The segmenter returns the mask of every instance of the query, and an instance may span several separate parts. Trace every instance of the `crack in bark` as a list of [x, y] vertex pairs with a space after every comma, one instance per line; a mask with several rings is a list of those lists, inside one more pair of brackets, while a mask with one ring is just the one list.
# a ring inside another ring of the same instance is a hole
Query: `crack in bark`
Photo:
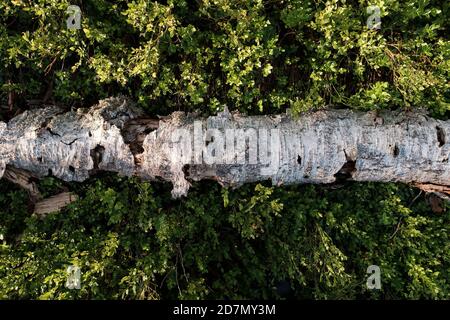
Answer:
[[436, 125], [437, 134], [437, 138], [439, 146], [440, 147], [442, 147], [445, 143], [445, 133], [443, 129], [441, 127], [437, 126]]
[[53, 131], [51, 128], [47, 127], [46, 128], [46, 129], [50, 134], [54, 136], [61, 137], [61, 135]]
[[95, 148], [90, 151], [90, 155], [93, 161], [93, 166], [94, 170], [98, 170], [99, 169], [99, 165], [102, 161], [103, 160], [103, 156], [105, 149], [103, 146], [99, 145], [98, 144]]
[[394, 146], [393, 152], [393, 156], [396, 157], [399, 155], [399, 149], [396, 143]]
[[74, 142], [78, 140], [78, 138], [76, 138], [71, 141], [72, 142], [67, 143], [61, 140], [62, 143], [69, 146], [73, 144]]
[[339, 183], [346, 181], [351, 180], [354, 173], [357, 169], [356, 168], [356, 160], [354, 160], [347, 154], [346, 150], [344, 150], [344, 154], [346, 159], [346, 161], [341, 168], [336, 174], [334, 174], [335, 180], [338, 184]]

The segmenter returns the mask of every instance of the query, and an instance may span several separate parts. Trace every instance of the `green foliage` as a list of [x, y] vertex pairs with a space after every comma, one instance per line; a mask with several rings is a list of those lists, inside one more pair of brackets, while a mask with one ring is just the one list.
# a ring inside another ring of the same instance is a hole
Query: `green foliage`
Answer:
[[[1, 209], [14, 197], [16, 204], [10, 205], [12, 210], [1, 210], [2, 234], [6, 235], [1, 245], [0, 266], [0, 298], [68, 299], [73, 298], [181, 299], [224, 298], [278, 298], [282, 297], [331, 299], [374, 298], [450, 298], [450, 211], [440, 214], [432, 213], [423, 196], [416, 199], [417, 190], [393, 184], [352, 183], [341, 189], [307, 186], [275, 188], [262, 185], [248, 185], [236, 190], [223, 189], [214, 183], [196, 184], [188, 198], [176, 201], [170, 200], [169, 187], [164, 184], [152, 184], [107, 175], [100, 180], [93, 180], [78, 188], [82, 198], [61, 212], [48, 215], [45, 219], [25, 215], [23, 192], [13, 191], [0, 198]], [[382, 272], [382, 290], [375, 292], [366, 290], [366, 268], [372, 264], [380, 265]], [[82, 274], [80, 291], [65, 289], [66, 269], [70, 264], [80, 266]], [[287, 295], [275, 290], [282, 283], [289, 283], [291, 290]]]
[[[344, 106], [364, 110], [394, 108], [427, 108], [436, 116], [447, 116], [450, 109], [449, 71], [450, 43], [447, 37], [449, 26], [449, 3], [438, 0], [412, 0], [408, 1], [386, 0], [369, 1], [319, 0], [264, 1], [260, 0], [204, 0], [198, 1], [170, 0], [159, 3], [145, 0], [119, 1], [94, 0], [69, 2], [82, 8], [82, 30], [66, 29], [66, 9], [69, 4], [67, 0], [43, 0], [34, 5], [23, 0], [4, 0], [0, 5], [0, 73], [3, 81], [1, 98], [5, 100], [9, 92], [18, 93], [20, 101], [42, 98], [47, 91], [57, 101], [76, 106], [93, 104], [100, 98], [121, 93], [132, 96], [144, 108], [153, 113], [166, 113], [176, 110], [200, 110], [207, 114], [216, 112], [225, 104], [246, 113], [271, 113], [290, 108], [298, 112], [327, 105]], [[381, 30], [369, 30], [365, 23], [368, 17], [365, 7], [376, 4], [381, 8]]]
[[[62, 211], [40, 219], [30, 214], [27, 194], [6, 182], [0, 181], [0, 298], [27, 299], [160, 299], [247, 298], [392, 299], [407, 298], [450, 299], [450, 209], [438, 214], [432, 212], [424, 196], [416, 197], [418, 191], [396, 184], [351, 183], [337, 189], [327, 186], [269, 187], [265, 184], [247, 185], [237, 190], [223, 189], [214, 183], [195, 184], [187, 199], [171, 200], [168, 185], [103, 175], [83, 184], [65, 184], [51, 177], [39, 183], [40, 192], [46, 197], [70, 188], [81, 197]], [[13, 113], [37, 99], [62, 103], [72, 107], [88, 106], [107, 96], [122, 94], [130, 96], [151, 114], [198, 110], [204, 114], [215, 113], [226, 105], [247, 114], [278, 113], [290, 108], [297, 113], [327, 105], [365, 110], [426, 108], [432, 115], [448, 119], [450, 107], [450, 79], [449, 3], [441, 0], [378, 0], [374, 1], [316, 0], [169, 0], [165, 1], [49, 0], [1, 0], [0, 5], [0, 104], [4, 106], [13, 95]], [[381, 291], [367, 291], [366, 270], [371, 263], [381, 266], [382, 287]], [[82, 30], [67, 30], [66, 10], [69, 4], [81, 6]], [[80, 266], [82, 274], [80, 291], [65, 288], [66, 270], [69, 265]], [[366, 7], [373, 4], [381, 7], [381, 30], [368, 30]]]

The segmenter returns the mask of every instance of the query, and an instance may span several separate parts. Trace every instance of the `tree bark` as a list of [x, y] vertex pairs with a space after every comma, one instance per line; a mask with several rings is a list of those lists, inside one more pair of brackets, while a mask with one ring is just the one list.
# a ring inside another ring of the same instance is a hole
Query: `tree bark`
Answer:
[[58, 194], [37, 202], [34, 208], [34, 212], [38, 217], [43, 218], [49, 213], [58, 211], [62, 208], [66, 206], [70, 203], [75, 201], [79, 198], [76, 194], [68, 192], [63, 192]]
[[415, 185], [427, 191], [449, 194], [450, 178], [449, 150], [450, 122], [431, 118], [423, 114], [395, 112], [367, 113], [345, 110], [322, 110], [306, 113], [296, 117], [286, 114], [270, 116], [244, 116], [226, 111], [202, 120], [195, 115], [175, 112], [169, 116], [158, 120], [148, 118], [128, 100], [122, 97], [105, 99], [92, 108], [72, 111], [57, 107], [28, 110], [6, 123], [0, 121], [0, 178], [8, 166], [27, 171], [37, 178], [52, 175], [66, 181], [83, 181], [99, 170], [113, 171], [125, 176], [138, 176], [144, 179], [170, 181], [173, 185], [172, 196], [177, 197], [186, 195], [192, 180], [213, 179], [226, 186], [238, 186], [244, 183], [270, 179], [274, 185], [302, 183], [331, 183], [344, 180], [389, 182], [396, 181]]

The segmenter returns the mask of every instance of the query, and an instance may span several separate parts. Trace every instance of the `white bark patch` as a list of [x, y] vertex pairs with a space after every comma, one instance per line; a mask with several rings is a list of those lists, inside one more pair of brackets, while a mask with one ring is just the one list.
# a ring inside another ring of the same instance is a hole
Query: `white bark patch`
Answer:
[[101, 146], [102, 152], [98, 160], [98, 169], [103, 170], [115, 171], [123, 175], [130, 176], [134, 173], [134, 158], [127, 144], [124, 143], [120, 130], [124, 122], [140, 114], [122, 98], [112, 98], [102, 101], [91, 109], [79, 109], [75, 111], [65, 112], [59, 108], [55, 107], [27, 111], [8, 122], [7, 130], [3, 130], [0, 140], [0, 155], [3, 163], [27, 170], [39, 177], [46, 176], [50, 174], [66, 181], [83, 181], [88, 178], [95, 164], [91, 154], [96, 147]]
[[6, 167], [6, 165], [9, 161], [12, 156], [11, 146], [9, 144], [3, 143], [2, 136], [6, 135], [7, 127], [6, 123], [2, 122], [0, 122], [0, 178], [3, 177]]
[[187, 194], [190, 184], [185, 178], [183, 170], [184, 165], [191, 162], [180, 153], [177, 158], [175, 150], [178, 146], [174, 145], [172, 141], [174, 136], [174, 129], [183, 129], [190, 132], [193, 128], [192, 122], [184, 124], [185, 117], [182, 113], [176, 112], [171, 115], [170, 120], [165, 121], [161, 121], [158, 129], [148, 134], [143, 143], [144, 151], [142, 155], [142, 161], [139, 169], [138, 174], [148, 179], [155, 179], [159, 177], [167, 181], [171, 181], [173, 185], [172, 196], [176, 198]]
[[[364, 113], [345, 110], [326, 110], [303, 115], [299, 119], [294, 119], [287, 115], [249, 117], [225, 113], [203, 120], [201, 125], [204, 132], [213, 128], [223, 133], [223, 140], [227, 141], [227, 131], [241, 132], [253, 129], [259, 132], [264, 129], [268, 132], [277, 129], [280, 135], [279, 144], [269, 143], [269, 150], [279, 150], [279, 161], [274, 171], [267, 170], [267, 162], [259, 155], [258, 164], [252, 164], [249, 150], [245, 151], [246, 163], [227, 164], [219, 161], [212, 164], [204, 162], [200, 163], [193, 157], [189, 162], [174, 151], [184, 143], [174, 144], [170, 134], [179, 129], [192, 133], [192, 142], [196, 139], [194, 135], [194, 118], [180, 114], [166, 121], [146, 138], [143, 145], [144, 150], [141, 172], [151, 178], [160, 177], [174, 184], [173, 196], [186, 195], [190, 183], [185, 179], [198, 180], [211, 177], [224, 185], [238, 186], [244, 183], [270, 179], [274, 185], [302, 183], [331, 183], [339, 179], [359, 181], [379, 181], [386, 182], [395, 181], [408, 183], [417, 182], [444, 185], [450, 185], [449, 143], [441, 138], [450, 134], [449, 121], [442, 121], [416, 114], [407, 115], [398, 113], [387, 112], [377, 116], [371, 113]], [[232, 150], [224, 147], [223, 158], [233, 158]], [[258, 149], [262, 147], [259, 135], [258, 140]], [[192, 147], [195, 156], [195, 147], [193, 142]]]

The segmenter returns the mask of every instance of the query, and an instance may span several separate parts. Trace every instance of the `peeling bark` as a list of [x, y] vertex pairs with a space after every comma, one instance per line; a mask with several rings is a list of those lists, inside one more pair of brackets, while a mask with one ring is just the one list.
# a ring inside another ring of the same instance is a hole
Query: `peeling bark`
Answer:
[[[150, 180], [162, 179], [173, 183], [173, 197], [186, 195], [191, 181], [214, 179], [223, 185], [238, 186], [244, 183], [270, 179], [274, 185], [302, 183], [332, 183], [346, 180], [361, 181], [400, 182], [421, 186], [444, 193], [448, 193], [450, 182], [449, 150], [450, 146], [450, 122], [433, 119], [423, 114], [394, 112], [366, 113], [347, 110], [323, 110], [307, 113], [295, 118], [288, 114], [269, 116], [246, 116], [224, 112], [206, 119], [199, 119], [193, 115], [178, 112], [159, 120], [147, 119], [143, 113], [123, 97], [105, 99], [92, 108], [67, 111], [59, 107], [49, 107], [27, 111], [6, 123], [0, 122], [0, 178], [4, 173], [6, 166], [27, 170], [36, 178], [52, 175], [66, 181], [83, 181], [99, 170], [113, 171], [125, 176], [137, 176]], [[226, 149], [221, 148], [218, 140], [208, 142], [207, 130], [223, 135]], [[180, 149], [187, 140], [192, 150], [192, 157], [187, 157]], [[236, 146], [238, 140], [247, 136], [251, 142]], [[252, 146], [255, 141], [258, 145], [255, 161]], [[200, 125], [200, 142], [194, 135]], [[228, 131], [237, 133], [234, 138], [229, 138]], [[272, 162], [262, 161], [263, 157], [277, 160]], [[174, 133], [178, 133], [180, 140], [174, 140]], [[261, 136], [263, 142], [268, 145], [262, 148]], [[187, 135], [193, 139], [183, 140]], [[234, 144], [234, 150], [227, 148]], [[255, 132], [258, 140], [253, 140]]]
[[34, 211], [33, 213], [37, 215], [38, 217], [43, 218], [49, 213], [56, 212], [58, 211], [72, 202], [76, 201], [79, 198], [76, 194], [68, 192], [63, 192], [40, 201], [35, 204]]
[[30, 197], [33, 202], [40, 200], [42, 197], [35, 182], [37, 181], [29, 172], [15, 168], [11, 167], [6, 167], [3, 177], [8, 180], [20, 186], [28, 191]]

